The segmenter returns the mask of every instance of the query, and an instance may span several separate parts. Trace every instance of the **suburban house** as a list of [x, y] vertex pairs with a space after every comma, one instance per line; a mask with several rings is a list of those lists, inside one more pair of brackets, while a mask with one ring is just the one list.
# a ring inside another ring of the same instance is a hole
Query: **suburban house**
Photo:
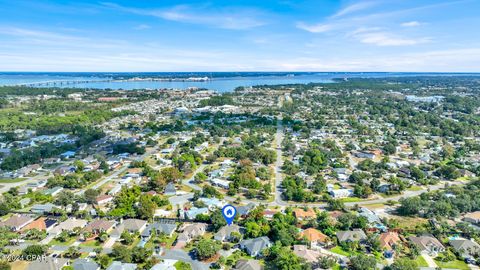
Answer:
[[243, 240], [239, 243], [240, 248], [246, 252], [252, 257], [256, 257], [261, 255], [261, 251], [272, 246], [272, 244], [269, 239], [268, 237], [264, 236], [262, 237], [255, 238], [251, 239]]
[[363, 207], [361, 207], [359, 211], [359, 215], [364, 217], [367, 218], [368, 222], [371, 224], [380, 224], [382, 223], [379, 217], [372, 211], [367, 208]]
[[86, 220], [80, 219], [70, 218], [59, 224], [51, 230], [51, 233], [55, 235], [57, 235], [61, 233], [63, 231], [72, 231], [76, 228], [84, 228], [87, 224], [88, 223]]
[[43, 217], [40, 217], [27, 225], [20, 230], [23, 232], [24, 232], [31, 229], [36, 229], [42, 231], [47, 231], [47, 232], [54, 227], [55, 224], [57, 224], [57, 220]]
[[380, 245], [382, 249], [391, 250], [393, 250], [395, 246], [398, 242], [401, 242], [401, 240], [397, 232], [386, 232], [379, 235], [379, 237]]
[[37, 214], [47, 214], [52, 212], [54, 210], [52, 209], [58, 208], [57, 206], [51, 203], [47, 203], [45, 204], [37, 204], [33, 205], [30, 209], [30, 212]]
[[424, 236], [412, 237], [409, 238], [412, 243], [418, 247], [421, 252], [426, 252], [430, 254], [437, 254], [441, 252], [445, 251], [445, 247], [441, 244], [441, 242], [432, 236], [430, 235], [422, 235]]
[[39, 260], [34, 260], [30, 263], [26, 269], [29, 270], [56, 270], [63, 269], [63, 267], [68, 266], [69, 262], [69, 260], [65, 258], [53, 258], [49, 256], [47, 256], [43, 259]]
[[329, 241], [329, 240], [328, 236], [327, 236], [318, 230], [313, 228], [309, 228], [300, 232], [299, 237], [308, 241], [311, 247], [322, 246], [326, 245]]
[[212, 179], [210, 181], [214, 187], [215, 186], [220, 187], [225, 189], [229, 189], [230, 185], [231, 182], [229, 181], [216, 178]]
[[202, 197], [198, 200], [206, 204], [209, 210], [213, 211], [218, 208], [219, 209], [220, 209], [227, 204], [226, 203], [224, 200], [220, 200], [216, 198], [208, 198]]
[[480, 245], [477, 243], [471, 240], [465, 239], [457, 239], [453, 240], [450, 240], [449, 243], [454, 249], [456, 251], [463, 257], [466, 258], [471, 258], [475, 256], [480, 253]]
[[469, 213], [464, 215], [464, 221], [469, 222], [475, 224], [479, 224], [480, 222], [480, 211], [476, 211], [476, 212]]
[[192, 207], [191, 209], [184, 211], [186, 210], [180, 210], [180, 214], [181, 218], [183, 218], [191, 220], [195, 219], [197, 215], [202, 214], [207, 214], [209, 213], [209, 209], [207, 207], [201, 208]]
[[188, 224], [183, 227], [181, 231], [183, 231], [178, 235], [177, 240], [177, 245], [180, 244], [180, 245], [185, 244], [189, 242], [194, 238], [202, 236], [206, 232], [207, 224], [203, 223], [194, 223], [192, 224]]
[[347, 189], [343, 188], [341, 189], [333, 189], [329, 190], [329, 194], [334, 198], [342, 198], [351, 197], [353, 194], [353, 190], [351, 189]]
[[166, 186], [164, 191], [164, 195], [169, 196], [177, 195], [176, 194], [176, 188], [174, 183], [173, 182], [169, 182]]
[[113, 201], [114, 197], [110, 195], [99, 195], [95, 200], [96, 204], [100, 206], [103, 205], [105, 205]]
[[84, 231], [89, 232], [96, 234], [100, 234], [100, 233], [104, 232], [108, 233], [111, 232], [115, 225], [115, 223], [114, 221], [98, 219], [89, 223], [84, 229]]
[[148, 239], [152, 236], [151, 235], [153, 231], [157, 235], [165, 234], [166, 236], [171, 237], [175, 231], [177, 227], [177, 225], [173, 222], [160, 222], [158, 221], [150, 225], [147, 225], [146, 229], [141, 233], [142, 238], [144, 239]]
[[135, 270], [137, 269], [137, 265], [133, 263], [123, 263], [119, 261], [113, 261], [110, 265], [106, 270]]
[[162, 261], [154, 265], [150, 270], [176, 270], [176, 267], [174, 266], [177, 261], [178, 260], [168, 259], [163, 259]]
[[303, 245], [295, 245], [294, 244], [293, 249], [294, 254], [301, 258], [310, 263], [317, 262], [318, 260], [322, 255], [319, 251], [308, 249], [307, 246]]
[[239, 226], [235, 224], [233, 224], [229, 226], [224, 226], [214, 235], [214, 239], [218, 241], [224, 242], [225, 241], [229, 241], [233, 240], [232, 233], [242, 234], [242, 228]]
[[13, 215], [5, 221], [1, 222], [0, 223], [0, 227], [6, 227], [13, 231], [19, 231], [30, 223], [33, 222], [34, 218], [28, 215]]
[[241, 206], [237, 207], [237, 214], [242, 217], [246, 216], [251, 210], [255, 208], [256, 205], [254, 203], [250, 203], [244, 206]]
[[251, 259], [249, 260], [243, 259], [239, 259], [241, 260], [238, 260], [234, 268], [232, 269], [237, 270], [262, 270], [263, 268], [259, 262], [259, 261]]
[[57, 187], [53, 187], [49, 189], [44, 190], [43, 193], [43, 194], [47, 195], [56, 196], [62, 191], [63, 191], [64, 188], [59, 186], [55, 186]]
[[355, 155], [357, 158], [374, 159], [376, 157], [376, 153], [367, 151], [362, 151], [355, 153]]
[[316, 218], [316, 214], [314, 210], [312, 208], [308, 208], [306, 211], [300, 208], [293, 210], [294, 215], [298, 221], [308, 220]]
[[87, 259], [76, 259], [72, 264], [73, 269], [76, 270], [100, 270], [100, 266], [95, 262]]
[[352, 242], [357, 241], [361, 242], [367, 239], [367, 237], [363, 231], [364, 230], [358, 229], [353, 229], [355, 230], [347, 231], [338, 231], [336, 234], [337, 237], [339, 242], [344, 242], [344, 241], [348, 242]]
[[127, 220], [123, 220], [117, 228], [115, 228], [114, 233], [113, 231], [112, 235], [120, 236], [124, 231], [128, 231], [129, 233], [133, 233], [138, 232], [141, 234], [147, 227], [147, 221], [146, 221], [139, 219], [125, 219]]

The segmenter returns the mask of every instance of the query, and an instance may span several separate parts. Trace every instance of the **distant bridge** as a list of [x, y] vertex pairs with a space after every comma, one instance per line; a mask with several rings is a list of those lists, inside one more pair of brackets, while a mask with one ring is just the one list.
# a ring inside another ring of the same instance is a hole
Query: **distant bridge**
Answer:
[[17, 86], [38, 87], [50, 87], [74, 85], [79, 84], [95, 83], [108, 82], [112, 82], [117, 80], [109, 79], [103, 79], [101, 80], [58, 80], [48, 81], [32, 82], [16, 84], [13, 86]]

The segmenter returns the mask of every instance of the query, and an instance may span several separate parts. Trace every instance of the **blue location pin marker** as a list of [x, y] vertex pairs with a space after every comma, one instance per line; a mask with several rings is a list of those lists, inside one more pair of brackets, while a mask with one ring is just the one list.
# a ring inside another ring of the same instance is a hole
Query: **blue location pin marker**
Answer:
[[233, 221], [237, 211], [235, 207], [231, 205], [225, 205], [222, 209], [222, 213], [228, 225], [231, 225]]

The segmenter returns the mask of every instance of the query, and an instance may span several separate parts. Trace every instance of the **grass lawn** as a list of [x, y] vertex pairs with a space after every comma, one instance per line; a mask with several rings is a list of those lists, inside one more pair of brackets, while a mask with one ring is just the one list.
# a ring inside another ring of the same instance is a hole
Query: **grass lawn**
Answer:
[[69, 246], [74, 243], [76, 239], [75, 237], [73, 237], [69, 238], [66, 242], [62, 242], [55, 239], [51, 240], [49, 243], [50, 246], [56, 246], [54, 245], [63, 246]]
[[359, 198], [355, 197], [350, 197], [346, 198], [342, 198], [339, 200], [345, 203], [352, 202], [356, 202], [363, 201]]
[[340, 246], [337, 246], [329, 250], [332, 252], [340, 255], [346, 256], [350, 256], [352, 254], [348, 252], [343, 250]]
[[340, 265], [339, 264], [335, 264], [332, 268], [332, 270], [341, 270], [342, 269]]
[[174, 265], [175, 269], [178, 270], [188, 270], [192, 269], [190, 264], [188, 263], [182, 262], [184, 261], [177, 261]]
[[90, 241], [80, 243], [80, 246], [83, 247], [91, 247], [96, 248], [94, 247], [99, 247], [103, 244], [101, 243], [96, 240], [92, 240]]
[[391, 219], [395, 220], [399, 223], [399, 227], [402, 229], [411, 229], [415, 228], [415, 226], [428, 223], [428, 219], [409, 217], [399, 217], [401, 216], [393, 218]]
[[406, 190], [410, 191], [416, 191], [423, 190], [423, 188], [419, 186], [414, 185], [412, 186]]
[[422, 256], [417, 256], [417, 259], [415, 260], [419, 268], [420, 267], [428, 267], [428, 264]]
[[435, 262], [438, 266], [442, 268], [459, 269], [470, 269], [466, 263], [464, 261], [456, 260], [448, 262], [443, 262], [435, 260]]
[[21, 182], [25, 180], [26, 180], [26, 178], [22, 178], [10, 179], [6, 178], [8, 179], [0, 179], [0, 183], [16, 183]]
[[[177, 237], [177, 233], [176, 232], [172, 234], [172, 237], [168, 237], [163, 240], [165, 244], [165, 248], [168, 249], [170, 249], [172, 246]], [[146, 243], [145, 248], [153, 248], [157, 245], [154, 242], [154, 238], [152, 238]], [[160, 244], [161, 243], [157, 244], [160, 245]]]

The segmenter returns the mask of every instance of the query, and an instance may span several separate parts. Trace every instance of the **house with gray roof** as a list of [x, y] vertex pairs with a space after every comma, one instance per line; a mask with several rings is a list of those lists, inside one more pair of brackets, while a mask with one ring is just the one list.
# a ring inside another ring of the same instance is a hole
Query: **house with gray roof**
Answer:
[[238, 206], [237, 208], [237, 212], [239, 216], [245, 216], [252, 210], [257, 206], [253, 203], [250, 203], [244, 206]]
[[36, 204], [31, 207], [30, 212], [38, 214], [47, 214], [52, 212], [54, 208], [58, 208], [57, 206], [51, 203], [47, 203], [45, 204]]
[[467, 258], [473, 257], [480, 253], [480, 245], [477, 243], [471, 240], [465, 239], [457, 239], [453, 240], [450, 240], [449, 243], [454, 249], [454, 250], [458, 252], [462, 257]]
[[87, 259], [78, 259], [73, 262], [72, 266], [74, 270], [100, 270], [100, 266], [95, 262]]
[[141, 235], [143, 239], [149, 239], [151, 236], [152, 232], [156, 232], [156, 235], [164, 234], [168, 236], [169, 237], [171, 237], [175, 231], [178, 225], [174, 222], [162, 221], [158, 221], [150, 225], [147, 225], [147, 228], [143, 231]]
[[45, 257], [44, 259], [38, 260], [34, 260], [30, 263], [26, 269], [29, 270], [60, 270], [64, 267], [69, 265], [69, 260], [64, 258], [59, 258]]
[[234, 268], [232, 269], [237, 270], [262, 270], [263, 268], [259, 262], [259, 261], [251, 259], [250, 260], [240, 259], [242, 260], [238, 260]]
[[188, 224], [183, 227], [182, 231], [179, 235], [177, 239], [177, 243], [187, 243], [191, 241], [193, 239], [197, 237], [201, 236], [206, 233], [207, 224], [203, 223], [194, 223], [192, 224]]
[[171, 182], [167, 184], [164, 191], [164, 195], [168, 196], [172, 195], [176, 195], [176, 188], [174, 183], [172, 182]]
[[192, 208], [186, 211], [182, 210], [180, 212], [180, 216], [186, 219], [194, 220], [195, 219], [197, 215], [203, 214], [207, 214], [209, 213], [209, 209], [206, 207], [200, 208], [192, 207]]
[[119, 261], [113, 261], [112, 264], [105, 270], [136, 270], [137, 268], [137, 264], [131, 263], [123, 263]]
[[272, 246], [272, 244], [268, 237], [265, 236], [261, 237], [244, 240], [239, 243], [241, 249], [248, 253], [251, 256], [256, 257], [261, 255], [261, 251]]
[[437, 254], [437, 253], [445, 251], [445, 247], [442, 245], [440, 241], [431, 235], [427, 234], [424, 235], [416, 237], [411, 237], [409, 238], [412, 243], [418, 247], [421, 252], [425, 252], [431, 254]]
[[57, 235], [61, 233], [63, 231], [72, 231], [76, 228], [80, 228], [80, 229], [84, 228], [87, 224], [88, 223], [86, 220], [73, 218], [70, 218], [62, 222], [53, 228], [50, 232], [53, 235]]
[[147, 221], [139, 219], [125, 219], [115, 230], [116, 233], [117, 231], [120, 235], [125, 230], [131, 233], [133, 233], [137, 232], [142, 233], [145, 229], [147, 226]]
[[364, 230], [358, 229], [353, 229], [355, 230], [347, 231], [338, 231], [336, 234], [337, 237], [339, 242], [344, 242], [344, 241], [348, 242], [352, 242], [356, 241], [361, 242], [367, 239], [367, 237], [363, 231]]
[[242, 235], [243, 233], [243, 229], [239, 226], [235, 224], [233, 224], [229, 226], [224, 226], [214, 235], [214, 239], [218, 241], [224, 242], [225, 241], [229, 241], [233, 240], [232, 233], [236, 233]]
[[359, 211], [358, 210], [360, 216], [362, 216], [366, 218], [370, 224], [382, 224], [382, 223], [379, 217], [372, 211], [367, 208], [363, 207], [361, 207]]

